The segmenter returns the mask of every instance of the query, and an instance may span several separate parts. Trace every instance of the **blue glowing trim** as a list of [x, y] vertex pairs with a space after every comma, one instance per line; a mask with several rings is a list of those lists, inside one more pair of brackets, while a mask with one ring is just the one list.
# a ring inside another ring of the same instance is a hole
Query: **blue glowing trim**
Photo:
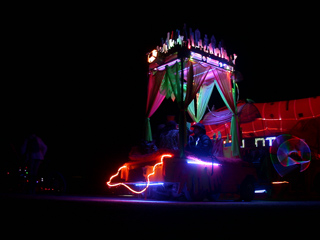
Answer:
[[202, 61], [202, 55], [198, 53], [191, 52], [190, 55], [191, 53], [191, 58], [201, 61]]
[[219, 66], [219, 61], [211, 59], [212, 58], [207, 57], [207, 63], [212, 65]]
[[266, 193], [268, 192], [264, 189], [259, 189], [261, 190], [255, 190], [255, 193]]
[[210, 166], [212, 165], [214, 166], [218, 166], [221, 164], [217, 163], [207, 162], [201, 161], [191, 160], [187, 160], [187, 163], [190, 164], [205, 165], [209, 165], [207, 166], [211, 165]]
[[[159, 186], [159, 185], [163, 186], [165, 184], [162, 182], [151, 182], [150, 181], [149, 186]], [[136, 183], [135, 186], [145, 186], [148, 184], [145, 182], [143, 183]]]

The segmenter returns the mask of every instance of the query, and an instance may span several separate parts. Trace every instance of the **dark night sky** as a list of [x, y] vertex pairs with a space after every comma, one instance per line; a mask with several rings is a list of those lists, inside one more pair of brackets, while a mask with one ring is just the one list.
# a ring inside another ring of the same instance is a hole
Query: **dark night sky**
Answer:
[[[201, 34], [215, 35], [218, 41], [224, 39], [229, 54], [234, 53], [238, 55], [237, 68], [243, 75], [244, 79], [239, 85], [241, 99], [251, 98], [257, 102], [285, 100], [319, 95], [316, 84], [318, 79], [316, 64], [312, 57], [316, 55], [318, 47], [314, 42], [316, 32], [313, 27], [314, 23], [310, 13], [307, 20], [301, 9], [291, 10], [260, 6], [244, 10], [236, 7], [232, 10], [209, 5], [207, 10], [201, 12], [200, 7], [181, 14], [172, 14], [169, 20], [164, 7], [156, 13], [148, 12], [139, 12], [110, 9], [104, 11], [85, 7], [79, 9], [59, 10], [46, 8], [41, 11], [23, 13], [16, 12], [8, 17], [4, 36], [6, 43], [7, 57], [5, 67], [6, 74], [2, 77], [1, 86], [1, 135], [3, 144], [10, 142], [18, 148], [26, 133], [33, 129], [39, 134], [48, 145], [48, 157], [64, 167], [69, 174], [85, 174], [89, 171], [96, 175], [116, 169], [121, 161], [117, 159], [117, 155], [126, 156], [131, 146], [140, 139], [145, 109], [147, 81], [146, 53], [155, 48], [168, 31], [183, 28], [183, 22], [194, 29], [199, 28]], [[171, 13], [178, 12], [172, 8]]]

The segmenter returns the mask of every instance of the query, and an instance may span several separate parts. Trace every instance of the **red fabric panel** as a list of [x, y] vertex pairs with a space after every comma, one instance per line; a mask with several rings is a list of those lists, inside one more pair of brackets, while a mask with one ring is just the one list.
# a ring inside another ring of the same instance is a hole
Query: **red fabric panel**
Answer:
[[[320, 96], [316, 97], [294, 100], [277, 102], [269, 103], [254, 103], [262, 117], [257, 119], [253, 122], [240, 124], [242, 131], [242, 138], [255, 137], [274, 136], [285, 133], [289, 133], [299, 121], [309, 119], [313, 119], [320, 116]], [[225, 136], [224, 131], [224, 124], [220, 124], [218, 125], [212, 125], [206, 126], [206, 129], [210, 135], [208, 136], [212, 137], [214, 132], [221, 131], [222, 135]]]

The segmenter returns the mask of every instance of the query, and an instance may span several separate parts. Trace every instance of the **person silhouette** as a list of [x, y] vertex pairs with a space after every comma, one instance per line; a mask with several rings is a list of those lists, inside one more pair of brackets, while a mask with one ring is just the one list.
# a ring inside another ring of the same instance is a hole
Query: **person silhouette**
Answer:
[[187, 149], [188, 150], [198, 156], [211, 156], [212, 152], [212, 142], [211, 140], [206, 134], [205, 126], [204, 125], [200, 123], [196, 123], [196, 124], [192, 126], [194, 135], [189, 142]]
[[47, 147], [40, 137], [36, 136], [36, 134], [32, 133], [27, 137], [22, 145], [21, 149], [21, 153], [23, 157], [28, 168], [29, 177], [30, 181], [29, 188], [29, 193], [33, 193], [35, 192], [37, 173], [38, 175], [38, 170], [41, 163], [44, 159], [44, 157], [47, 151]]

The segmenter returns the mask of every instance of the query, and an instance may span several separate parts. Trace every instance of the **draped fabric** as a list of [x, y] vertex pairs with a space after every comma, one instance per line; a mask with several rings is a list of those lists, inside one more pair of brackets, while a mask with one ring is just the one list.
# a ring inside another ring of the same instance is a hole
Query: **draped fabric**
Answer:
[[234, 91], [231, 84], [231, 74], [230, 72], [220, 71], [214, 70], [213, 72], [216, 80], [216, 84], [222, 98], [227, 107], [232, 113], [231, 124], [231, 128], [230, 133], [232, 137], [232, 145], [231, 147], [233, 156], [240, 156], [239, 142], [238, 123], [237, 108], [235, 96]]
[[[165, 97], [168, 98], [176, 99], [180, 110], [179, 122], [181, 130], [180, 138], [185, 140], [180, 142], [180, 149], [185, 147], [181, 145], [181, 143], [186, 142], [186, 135], [185, 131], [186, 121], [186, 115], [185, 113], [187, 110], [194, 121], [199, 122], [203, 116], [215, 83], [216, 84], [219, 92], [227, 107], [232, 113], [231, 124], [232, 146], [233, 156], [239, 156], [238, 122], [236, 101], [232, 86], [231, 77], [231, 73], [211, 68], [211, 66], [198, 63], [188, 60], [190, 61], [184, 63], [178, 62], [171, 66], [167, 65], [165, 71], [159, 71], [154, 74], [150, 74], [149, 80], [147, 105], [146, 114], [146, 131], [145, 139], [148, 141], [152, 141], [150, 122], [150, 118], [157, 109]], [[183, 73], [184, 77], [183, 84], [183, 91], [181, 91], [181, 65], [183, 64], [185, 68]], [[195, 114], [194, 103], [190, 104], [196, 97], [197, 93], [199, 93], [197, 104], [197, 114]], [[210, 72], [210, 76], [206, 79], [209, 72]]]
[[188, 64], [187, 83], [187, 88], [184, 106], [185, 110], [193, 100], [203, 84], [210, 68], [209, 66], [205, 67], [201, 66], [200, 64], [196, 67], [194, 69], [194, 65], [193, 62], [189, 61]]
[[182, 97], [184, 91], [181, 91], [181, 64], [183, 63], [178, 62], [171, 67], [167, 66], [166, 67], [166, 73], [164, 77], [163, 83], [161, 86], [161, 91], [166, 92], [166, 96], [168, 99], [170, 96], [173, 100], [176, 99], [180, 110], [179, 121], [179, 143], [180, 157], [184, 157], [184, 143], [186, 143], [187, 139], [186, 133], [185, 130], [186, 122], [186, 118], [184, 110], [184, 102]]
[[164, 99], [166, 97], [160, 91], [160, 87], [164, 76], [166, 72], [164, 71], [159, 71], [154, 74], [151, 73], [149, 77], [148, 88], [148, 93], [146, 111], [146, 122], [145, 127], [146, 125], [145, 134], [145, 140], [148, 141], [152, 141], [152, 136], [150, 122], [150, 118], [158, 108]]
[[[261, 118], [261, 115], [257, 107], [252, 103], [242, 103], [244, 102], [237, 104], [238, 114], [238, 118], [239, 124], [247, 123], [255, 121], [257, 118]], [[206, 114], [203, 119], [203, 124], [206, 125], [215, 125], [224, 124], [230, 122], [231, 122], [232, 116], [232, 112], [228, 109], [222, 109], [224, 110], [215, 111], [211, 111]]]
[[200, 88], [199, 93], [199, 97], [198, 95], [196, 103], [197, 105], [197, 113], [196, 115], [195, 109], [194, 100], [189, 104], [188, 108], [188, 112], [193, 121], [198, 122], [201, 120], [204, 114], [214, 87], [214, 83], [209, 84], [211, 85], [205, 85], [203, 84]]
[[165, 96], [159, 91], [163, 78], [163, 77], [166, 72], [164, 71], [159, 71], [154, 74], [150, 74], [148, 86], [148, 92], [147, 105], [146, 112], [148, 117], [152, 116], [153, 114], [158, 108], [162, 102]]
[[[195, 68], [193, 62], [189, 61], [187, 63], [187, 71], [185, 76], [187, 76], [186, 89], [184, 88], [184, 106], [178, 106], [185, 110], [191, 102], [199, 91], [205, 80], [210, 67], [204, 67], [198, 64]], [[164, 80], [161, 85], [161, 89], [163, 95], [164, 93], [168, 99], [170, 96], [173, 100], [177, 98], [178, 104], [181, 104], [181, 70], [180, 72], [181, 66], [181, 62], [178, 62], [172, 66], [166, 66], [166, 73], [164, 76]]]
[[162, 94], [166, 96], [166, 98], [170, 98], [171, 97], [173, 101], [177, 99], [179, 105], [181, 102], [181, 78], [179, 73], [180, 67], [181, 66], [180, 62], [178, 62], [172, 66], [166, 66], [166, 70], [163, 81], [161, 85], [161, 89], [160, 90]]

